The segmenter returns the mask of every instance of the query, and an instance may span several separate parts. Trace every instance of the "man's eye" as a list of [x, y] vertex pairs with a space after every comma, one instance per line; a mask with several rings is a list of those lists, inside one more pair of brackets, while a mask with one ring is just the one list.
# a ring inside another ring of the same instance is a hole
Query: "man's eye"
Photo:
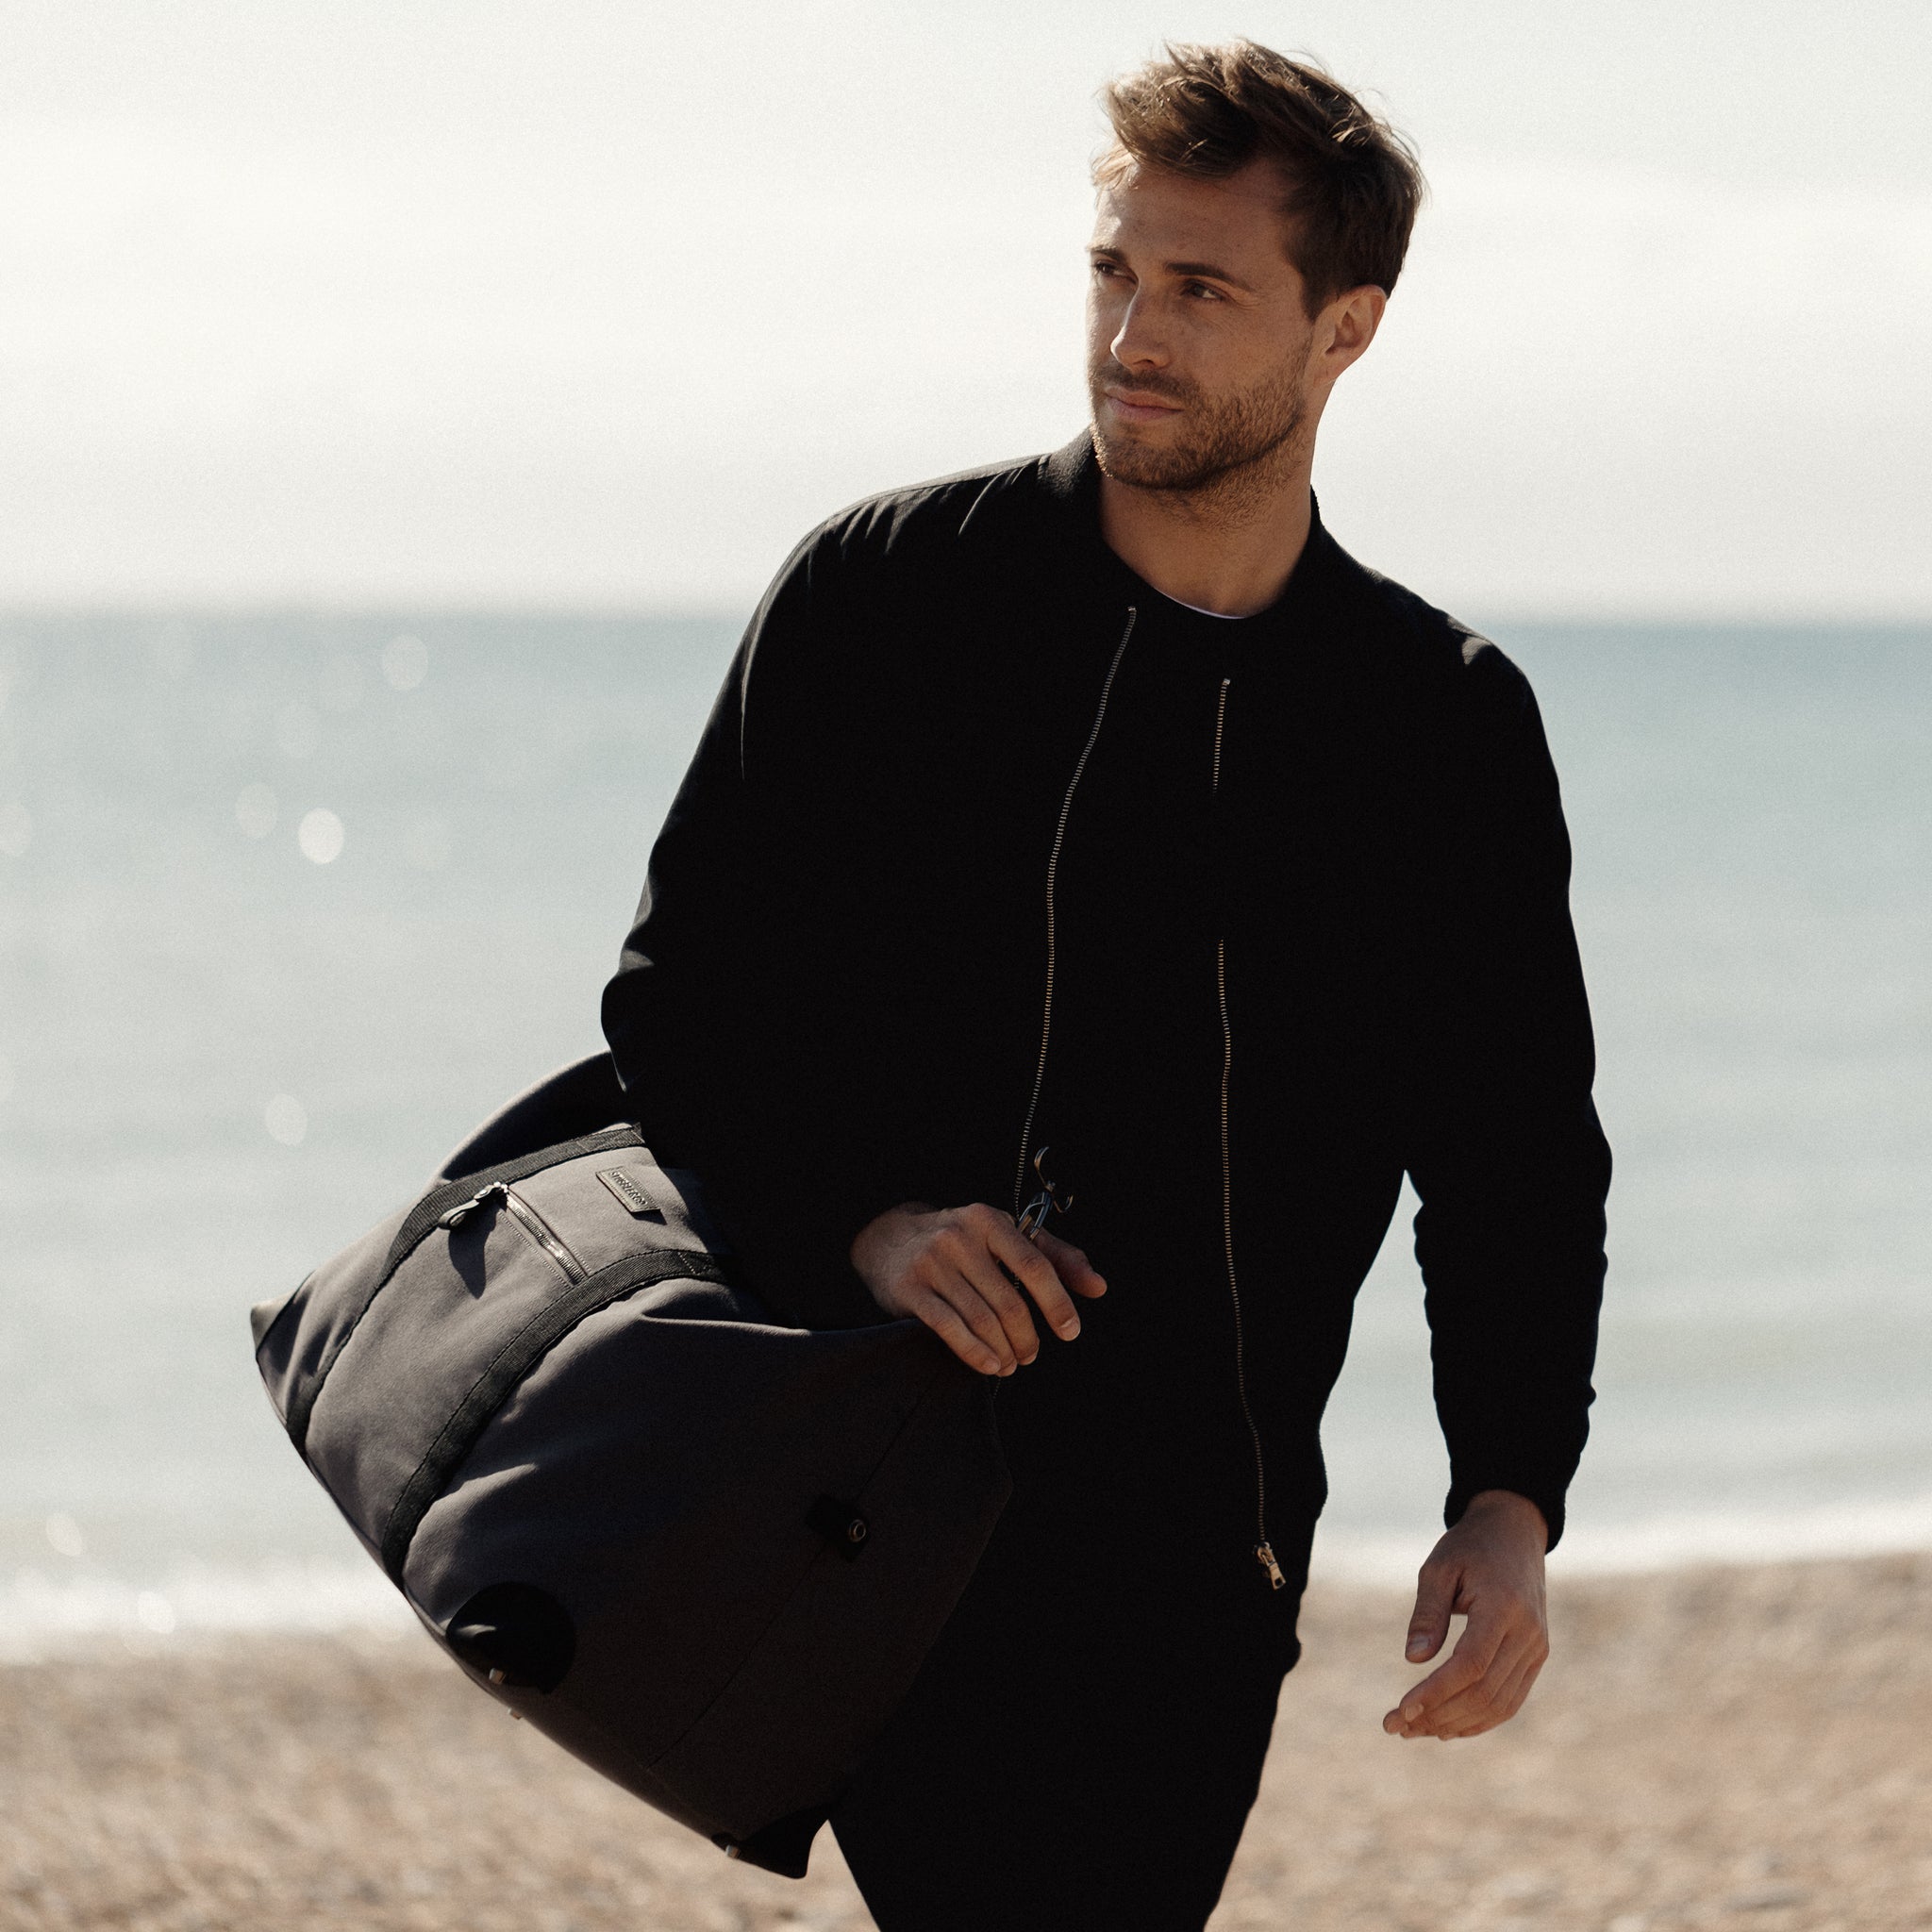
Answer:
[[1190, 281], [1184, 285], [1184, 292], [1189, 295], [1219, 302], [1223, 298], [1221, 292], [1210, 285], [1197, 281]]

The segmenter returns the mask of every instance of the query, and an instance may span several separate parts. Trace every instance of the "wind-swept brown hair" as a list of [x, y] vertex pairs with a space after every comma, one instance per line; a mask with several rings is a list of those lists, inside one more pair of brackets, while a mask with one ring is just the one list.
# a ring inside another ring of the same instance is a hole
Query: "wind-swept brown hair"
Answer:
[[1110, 82], [1099, 95], [1116, 140], [1094, 162], [1094, 182], [1105, 187], [1134, 163], [1200, 178], [1225, 178], [1259, 157], [1273, 163], [1282, 179], [1287, 257], [1304, 279], [1306, 306], [1311, 318], [1335, 295], [1366, 284], [1393, 291], [1425, 188], [1416, 155], [1402, 137], [1327, 74], [1247, 40], [1215, 45], [1166, 44], [1163, 57]]

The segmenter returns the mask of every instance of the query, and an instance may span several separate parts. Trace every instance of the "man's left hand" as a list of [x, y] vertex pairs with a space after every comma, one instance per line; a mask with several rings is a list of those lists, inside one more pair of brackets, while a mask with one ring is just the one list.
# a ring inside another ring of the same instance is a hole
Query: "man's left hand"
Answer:
[[1549, 1653], [1544, 1566], [1548, 1526], [1537, 1506], [1512, 1491], [1486, 1491], [1474, 1497], [1457, 1524], [1440, 1540], [1422, 1570], [1406, 1651], [1411, 1663], [1426, 1662], [1441, 1651], [1454, 1613], [1469, 1620], [1450, 1657], [1384, 1717], [1384, 1731], [1397, 1737], [1451, 1739], [1477, 1736], [1509, 1720], [1523, 1705]]

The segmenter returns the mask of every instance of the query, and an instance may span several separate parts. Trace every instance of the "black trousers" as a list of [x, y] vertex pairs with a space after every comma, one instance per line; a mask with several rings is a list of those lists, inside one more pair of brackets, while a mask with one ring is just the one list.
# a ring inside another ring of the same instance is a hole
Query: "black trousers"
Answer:
[[1216, 1904], [1259, 1782], [1282, 1677], [1298, 1655], [1293, 1624], [1313, 1523], [1270, 1526], [1291, 1587], [1273, 1592], [1252, 1557], [1252, 1524], [1208, 1507], [1185, 1471], [1124, 1474], [1116, 1457], [1087, 1470], [1054, 1457], [1059, 1468], [1016, 1468], [1016, 1493], [975, 1575], [900, 1713], [830, 1822], [880, 1932], [1198, 1932]]

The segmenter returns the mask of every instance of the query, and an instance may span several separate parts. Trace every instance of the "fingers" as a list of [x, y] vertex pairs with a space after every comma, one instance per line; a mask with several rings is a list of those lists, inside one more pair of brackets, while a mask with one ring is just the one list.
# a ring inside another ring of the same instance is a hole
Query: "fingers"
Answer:
[[[982, 1203], [933, 1216], [922, 1233], [900, 1298], [907, 1310], [927, 1323], [967, 1364], [985, 1374], [1008, 1374], [1036, 1358], [1041, 1342], [1032, 1313], [1035, 1307], [1061, 1339], [1071, 1341], [1080, 1333], [1080, 1317], [1048, 1252], [1021, 1234], [1010, 1217]], [[1079, 1251], [1056, 1241], [1056, 1248], [1082, 1270], [1082, 1280], [1105, 1287]], [[950, 1310], [950, 1319], [937, 1317], [939, 1306]]]
[[1437, 1709], [1426, 1734], [1442, 1740], [1480, 1735], [1508, 1721], [1522, 1708], [1548, 1651], [1527, 1643], [1508, 1648], [1483, 1682]]
[[1031, 1242], [1051, 1263], [1059, 1280], [1074, 1293], [1087, 1298], [1096, 1298], [1107, 1291], [1107, 1283], [1094, 1268], [1083, 1251], [1046, 1230], [1041, 1228], [1031, 1236]]
[[1446, 1662], [1405, 1696], [1398, 1707], [1385, 1715], [1384, 1729], [1393, 1735], [1425, 1734], [1432, 1728], [1433, 1713], [1441, 1707], [1482, 1681], [1494, 1652], [1483, 1653], [1471, 1641], [1471, 1632], [1467, 1630]]
[[1453, 1567], [1432, 1560], [1424, 1564], [1419, 1575], [1416, 1602], [1407, 1636], [1406, 1655], [1409, 1662], [1425, 1662], [1437, 1654], [1446, 1640], [1459, 1578]]
[[1052, 1262], [1004, 1216], [995, 1216], [984, 1224], [989, 1252], [1008, 1286], [1016, 1282], [1032, 1299], [1041, 1313], [1061, 1339], [1071, 1341], [1080, 1332], [1080, 1318]]
[[1423, 1566], [1408, 1640], [1408, 1656], [1424, 1662], [1441, 1649], [1450, 1615], [1467, 1614], [1468, 1623], [1451, 1656], [1384, 1717], [1384, 1730], [1406, 1738], [1474, 1736], [1506, 1721], [1520, 1707], [1549, 1653], [1544, 1574], [1547, 1524], [1535, 1503], [1511, 1491], [1492, 1491], [1476, 1495]]
[[902, 1310], [925, 1324], [965, 1365], [980, 1374], [991, 1375], [1003, 1373], [1001, 1357], [991, 1344], [980, 1338], [953, 1305], [932, 1290], [918, 1290], [906, 1297]]
[[[1468, 1624], [1449, 1657], [1404, 1697], [1400, 1708], [1402, 1719], [1410, 1725], [1450, 1698], [1464, 1691], [1486, 1674], [1511, 1630], [1511, 1619], [1491, 1605], [1475, 1606], [1458, 1601], [1463, 1578], [1459, 1565], [1433, 1555], [1419, 1573], [1417, 1601], [1406, 1647], [1407, 1656], [1418, 1662], [1435, 1655], [1446, 1640], [1450, 1617], [1458, 1607], [1469, 1610]], [[1426, 1648], [1418, 1650], [1418, 1637]]]
[[1530, 1657], [1525, 1641], [1506, 1645], [1488, 1673], [1474, 1684], [1428, 1710], [1421, 1725], [1411, 1727], [1412, 1734], [1449, 1739], [1479, 1728], [1486, 1729], [1513, 1713], [1521, 1700], [1510, 1701]]
[[1040, 1343], [1024, 1298], [987, 1247], [991, 1227], [980, 1216], [992, 1216], [993, 1210], [959, 1209], [936, 1216], [908, 1270], [914, 1281], [950, 1306], [995, 1361], [987, 1373], [1008, 1374], [1036, 1357]]
[[1489, 1695], [1486, 1707], [1470, 1712], [1465, 1722], [1459, 1722], [1455, 1728], [1448, 1728], [1449, 1713], [1439, 1712], [1436, 1735], [1443, 1740], [1479, 1736], [1509, 1721], [1522, 1709], [1547, 1657], [1546, 1649], [1540, 1653], [1533, 1647], [1526, 1650], [1507, 1677]]
[[[955, 1222], [941, 1239], [940, 1256], [987, 1308], [1001, 1331], [1003, 1365], [1029, 1363], [1038, 1354], [1040, 1340], [1026, 1298], [1015, 1277], [1031, 1293], [1050, 1321], [1054, 1319], [1054, 1303], [1070, 1317], [1073, 1309], [1049, 1264], [1020, 1237], [1009, 1220], [990, 1208], [978, 1206], [959, 1210]], [[987, 1334], [983, 1324], [968, 1313], [976, 1333]]]
[[1477, 1735], [1507, 1720], [1520, 1708], [1549, 1653], [1541, 1616], [1526, 1603], [1513, 1603], [1475, 1612], [1448, 1661], [1404, 1698], [1400, 1707], [1384, 1717], [1385, 1731], [1407, 1738], [1433, 1737], [1443, 1739]]

